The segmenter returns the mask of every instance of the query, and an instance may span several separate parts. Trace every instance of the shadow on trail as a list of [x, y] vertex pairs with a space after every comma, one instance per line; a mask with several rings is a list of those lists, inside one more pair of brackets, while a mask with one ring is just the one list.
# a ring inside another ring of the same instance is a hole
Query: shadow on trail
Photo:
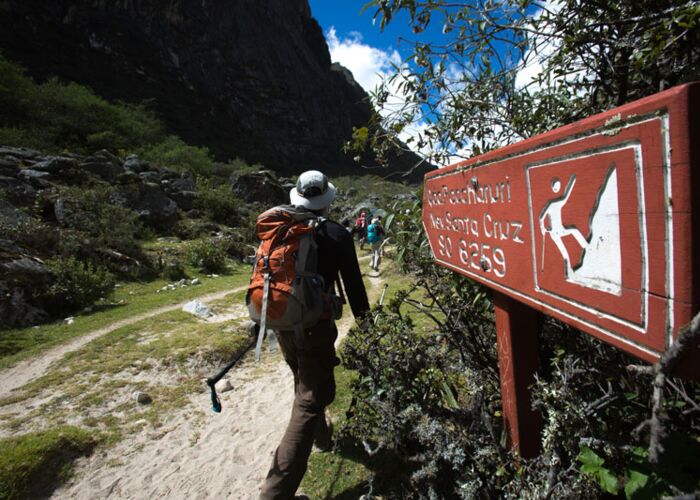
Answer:
[[[365, 494], [370, 493], [383, 496], [394, 493], [400, 493], [399, 484], [407, 479], [403, 477], [409, 468], [400, 455], [392, 451], [382, 450], [371, 456], [367, 453], [360, 443], [348, 437], [340, 437], [336, 442], [332, 452], [323, 455], [325, 461], [330, 461], [334, 465], [327, 483], [326, 492], [320, 497], [326, 500], [356, 500]], [[348, 474], [353, 474], [348, 469], [355, 469], [358, 465], [364, 467], [371, 475], [371, 480], [356, 478], [359, 480], [341, 491], [337, 492], [339, 482], [346, 482]]]

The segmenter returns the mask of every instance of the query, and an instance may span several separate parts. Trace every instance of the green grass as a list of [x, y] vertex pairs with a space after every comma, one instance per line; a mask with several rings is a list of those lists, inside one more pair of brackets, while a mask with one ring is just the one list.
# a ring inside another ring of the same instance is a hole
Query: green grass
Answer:
[[57, 483], [66, 480], [70, 475], [74, 458], [91, 454], [99, 440], [95, 433], [71, 426], [66, 426], [39, 432], [0, 440], [0, 499], [9, 500], [25, 498], [35, 498], [48, 496]]
[[75, 316], [75, 322], [70, 325], [59, 322], [28, 328], [4, 330], [0, 336], [0, 370], [9, 367], [20, 361], [37, 355], [44, 351], [87, 333], [113, 323], [160, 307], [179, 303], [202, 295], [239, 287], [247, 284], [250, 276], [250, 269], [248, 265], [236, 264], [228, 274], [215, 278], [207, 278], [205, 274], [190, 272], [190, 277], [199, 277], [203, 284], [156, 293], [161, 288], [169, 282], [162, 279], [146, 283], [127, 283], [116, 289], [112, 300], [97, 304], [90, 313], [82, 313]]
[[[131, 434], [157, 429], [166, 423], [171, 416], [191, 404], [192, 396], [203, 397], [207, 389], [202, 380], [249, 345], [247, 333], [241, 325], [245, 317], [218, 323], [209, 323], [176, 309], [124, 327], [91, 341], [80, 349], [69, 353], [53, 365], [50, 371], [23, 387], [12, 396], [0, 402], [0, 406], [17, 405], [13, 413], [5, 413], [0, 423], [3, 433], [22, 434], [20, 441], [31, 443], [33, 459], [23, 459], [23, 463], [52, 463], [54, 438], [70, 425], [76, 425], [88, 430], [77, 436], [100, 436], [101, 446], [111, 446]], [[0, 474], [7, 471], [6, 478], [18, 475], [7, 464], [13, 464], [18, 454], [13, 448], [0, 444]], [[218, 302], [218, 308], [242, 303], [244, 292], [238, 292]], [[73, 454], [56, 466], [60, 470], [51, 481], [64, 481]], [[150, 404], [140, 404], [133, 398], [136, 391], [146, 392], [153, 399]], [[22, 498], [22, 484], [17, 485], [8, 479], [8, 491], [15, 491]], [[200, 410], [189, 411], [190, 418], [196, 419], [204, 416]], [[30, 432], [37, 428], [50, 430], [36, 434]], [[6, 498], [0, 490], [0, 498]]]
[[[219, 323], [207, 323], [185, 312], [175, 310], [151, 317], [121, 328], [93, 340], [79, 350], [68, 353], [45, 374], [22, 387], [17, 394], [0, 402], [6, 404], [38, 396], [49, 386], [58, 396], [54, 403], [61, 405], [61, 398], [88, 405], [84, 409], [99, 401], [106, 382], [111, 389], [129, 386], [140, 389], [138, 380], [131, 377], [127, 380], [114, 378], [124, 374], [137, 375], [154, 371], [165, 370], [180, 374], [183, 382], [191, 373], [186, 363], [195, 358], [207, 364], [217, 364], [227, 360], [247, 344], [247, 334], [237, 327], [245, 318]], [[244, 291], [228, 296], [225, 300], [231, 304], [243, 302]], [[154, 386], [156, 390], [161, 390], [161, 386]]]

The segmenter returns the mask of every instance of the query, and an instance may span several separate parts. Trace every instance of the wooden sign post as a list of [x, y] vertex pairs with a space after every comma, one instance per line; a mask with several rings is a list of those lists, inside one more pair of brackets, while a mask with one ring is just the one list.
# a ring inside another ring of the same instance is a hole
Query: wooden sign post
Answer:
[[[513, 447], [524, 456], [535, 456], [539, 450], [540, 416], [531, 410], [529, 392], [538, 364], [537, 332], [540, 313], [550, 315], [648, 362], [656, 362], [700, 306], [700, 224], [692, 218], [700, 209], [700, 83], [681, 86], [489, 153], [427, 174], [424, 182], [423, 221], [436, 262], [493, 288], [505, 425]], [[700, 348], [691, 353], [693, 376], [700, 375]]]

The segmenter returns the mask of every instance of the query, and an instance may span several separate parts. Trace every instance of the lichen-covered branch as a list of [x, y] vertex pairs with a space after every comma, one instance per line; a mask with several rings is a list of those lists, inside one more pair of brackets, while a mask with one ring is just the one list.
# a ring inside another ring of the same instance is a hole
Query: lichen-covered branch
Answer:
[[676, 340], [668, 350], [662, 355], [657, 363], [651, 366], [628, 365], [627, 370], [631, 373], [649, 375], [654, 375], [654, 389], [652, 399], [652, 412], [650, 418], [642, 423], [632, 433], [638, 435], [644, 428], [649, 427], [649, 463], [657, 464], [660, 456], [664, 450], [662, 441], [666, 434], [663, 424], [666, 415], [664, 409], [664, 390], [668, 377], [686, 352], [694, 347], [700, 338], [700, 313], [698, 313], [689, 324], [682, 328]]

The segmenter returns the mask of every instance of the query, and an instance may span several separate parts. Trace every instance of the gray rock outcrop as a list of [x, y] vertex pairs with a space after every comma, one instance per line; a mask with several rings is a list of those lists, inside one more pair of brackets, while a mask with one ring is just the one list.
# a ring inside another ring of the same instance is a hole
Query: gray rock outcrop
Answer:
[[248, 202], [257, 202], [270, 206], [288, 203], [288, 192], [282, 186], [273, 172], [265, 170], [251, 173], [242, 173], [234, 174], [230, 177], [229, 182], [233, 195], [242, 200]]

